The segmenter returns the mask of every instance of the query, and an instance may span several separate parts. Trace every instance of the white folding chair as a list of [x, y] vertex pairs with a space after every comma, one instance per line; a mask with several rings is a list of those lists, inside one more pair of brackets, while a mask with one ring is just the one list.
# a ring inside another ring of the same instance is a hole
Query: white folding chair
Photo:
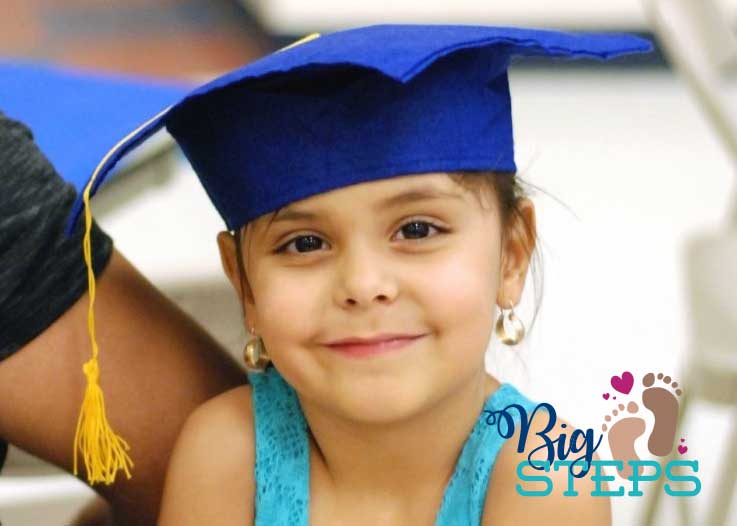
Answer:
[[[720, 230], [699, 232], [691, 237], [684, 248], [690, 323], [690, 339], [688, 357], [682, 374], [685, 395], [681, 399], [679, 425], [683, 426], [689, 406], [696, 400], [733, 407], [733, 414], [737, 413], [737, 194], [734, 187], [730, 207]], [[737, 111], [733, 105], [737, 100], [730, 92], [735, 93], [733, 80], [737, 67], [737, 40], [728, 22], [729, 18], [713, 0], [644, 0], [649, 20], [666, 55], [677, 72], [682, 76], [737, 168]], [[704, 524], [716, 526], [725, 524], [737, 480], [737, 418], [721, 462], [721, 472], [715, 476], [715, 493], [709, 507]], [[641, 523], [653, 525], [663, 494], [663, 477], [645, 501]], [[682, 524], [692, 524], [687, 498], [678, 498], [679, 515]], [[663, 459], [663, 464], [675, 457], [675, 450], [669, 458]]]

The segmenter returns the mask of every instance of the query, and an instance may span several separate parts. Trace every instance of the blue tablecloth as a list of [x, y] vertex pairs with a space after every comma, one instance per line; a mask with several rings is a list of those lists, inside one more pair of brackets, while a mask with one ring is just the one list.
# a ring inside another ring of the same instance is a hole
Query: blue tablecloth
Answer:
[[48, 64], [0, 58], [0, 110], [7, 115], [28, 125], [33, 131], [37, 144], [65, 179], [73, 183], [79, 192], [102, 157], [123, 137], [141, 123], [184, 96], [193, 86], [180, 82], [105, 73], [89, 70], [66, 68]]

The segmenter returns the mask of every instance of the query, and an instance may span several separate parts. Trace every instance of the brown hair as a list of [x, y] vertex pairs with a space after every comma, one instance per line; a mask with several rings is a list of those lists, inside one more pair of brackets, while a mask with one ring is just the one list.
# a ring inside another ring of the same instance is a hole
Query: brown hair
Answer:
[[[515, 172], [471, 171], [458, 171], [447, 173], [456, 183], [469, 190], [481, 201], [484, 190], [491, 191], [499, 211], [501, 227], [501, 234], [502, 246], [514, 229], [524, 228], [523, 232], [517, 233], [532, 239], [532, 249], [527, 251], [527, 255], [531, 260], [530, 271], [533, 277], [533, 284], [535, 292], [535, 310], [528, 332], [532, 329], [538, 314], [542, 297], [537, 288], [535, 257], [541, 259], [537, 241], [538, 237], [520, 210], [520, 202], [529, 196], [521, 186], [522, 181]], [[245, 229], [245, 225], [233, 233], [236, 244], [236, 254], [242, 291], [243, 289], [243, 278], [245, 274], [242, 252], [241, 238]], [[271, 213], [270, 223], [274, 219], [279, 209]]]

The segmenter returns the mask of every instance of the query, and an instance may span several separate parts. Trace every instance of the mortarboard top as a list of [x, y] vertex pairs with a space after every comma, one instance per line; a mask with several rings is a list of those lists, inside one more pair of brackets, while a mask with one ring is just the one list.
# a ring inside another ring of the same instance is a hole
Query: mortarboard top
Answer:
[[[121, 142], [100, 167], [92, 182], [90, 196], [94, 195], [112, 166], [164, 125], [179, 144], [229, 229], [234, 229], [263, 214], [296, 200], [349, 184], [402, 174], [447, 170], [476, 169], [515, 171], [507, 68], [514, 54], [603, 60], [653, 49], [649, 41], [629, 35], [571, 33], [522, 28], [452, 25], [377, 25], [334, 32], [273, 53], [197, 88]], [[76, 203], [66, 232], [70, 233], [83, 205], [81, 195]]]
[[6, 58], [0, 60], [0, 110], [9, 117], [24, 122], [33, 132], [35, 142], [61, 175], [81, 193], [86, 182], [101, 158], [119, 138], [165, 106], [178, 101], [192, 89], [191, 85], [140, 76], [114, 74], [37, 62]]
[[[229, 230], [234, 230], [258, 217], [294, 201], [348, 185], [400, 175], [438, 171], [487, 170], [515, 172], [510, 93], [507, 72], [512, 56], [543, 56], [566, 59], [586, 58], [604, 60], [654, 49], [650, 41], [627, 34], [587, 34], [525, 28], [464, 25], [387, 24], [356, 28], [304, 39], [196, 88], [176, 103], [160, 111], [117, 143], [100, 162], [75, 204], [66, 229], [69, 235], [84, 207], [87, 233], [91, 224], [89, 200], [118, 161], [164, 126], [182, 149]], [[84, 367], [89, 381], [79, 428], [91, 444], [104, 444], [88, 455], [94, 468], [106, 474], [98, 480], [113, 481], [115, 469], [127, 469], [119, 439], [105, 423], [101, 427], [93, 420], [105, 417], [97, 377], [93, 314], [90, 307], [90, 328], [94, 356]], [[94, 277], [89, 260], [89, 234], [84, 237], [92, 306], [94, 298]]]

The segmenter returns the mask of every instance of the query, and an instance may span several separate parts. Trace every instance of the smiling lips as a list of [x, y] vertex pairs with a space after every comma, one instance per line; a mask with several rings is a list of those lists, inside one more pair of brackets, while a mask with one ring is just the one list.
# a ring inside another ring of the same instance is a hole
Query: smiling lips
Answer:
[[383, 335], [372, 338], [349, 338], [326, 344], [329, 349], [336, 351], [348, 356], [359, 357], [370, 356], [402, 348], [423, 337], [424, 333], [420, 335]]

